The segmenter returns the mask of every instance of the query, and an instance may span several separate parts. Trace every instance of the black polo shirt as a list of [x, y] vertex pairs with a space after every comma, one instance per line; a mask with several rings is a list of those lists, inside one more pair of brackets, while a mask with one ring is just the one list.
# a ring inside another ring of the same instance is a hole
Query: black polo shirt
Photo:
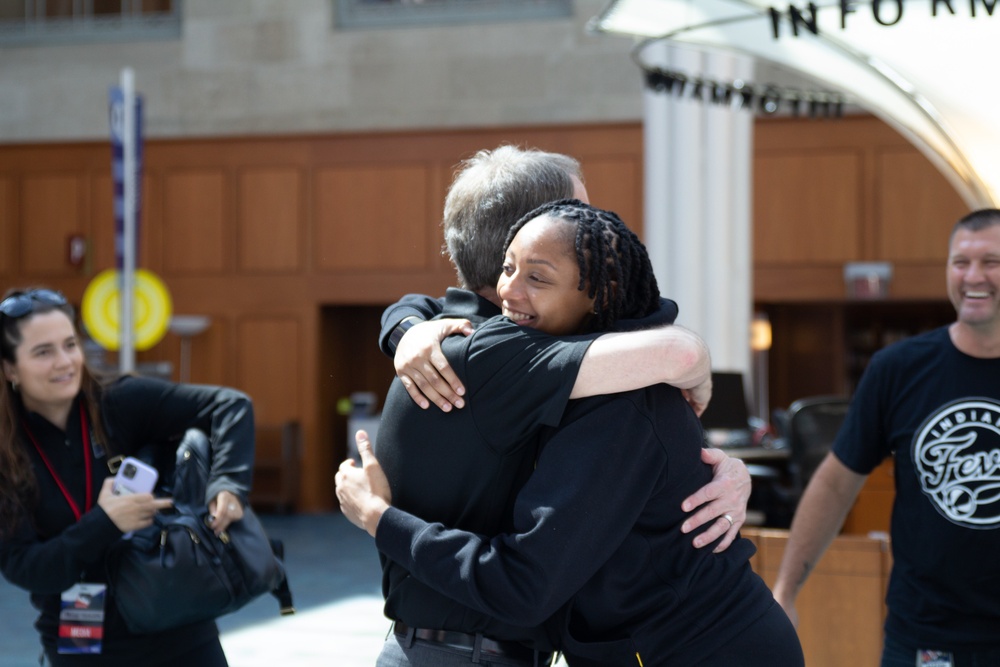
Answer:
[[[472, 336], [451, 336], [441, 345], [446, 357], [467, 388], [466, 407], [446, 413], [434, 408], [423, 410], [412, 401], [397, 377], [387, 394], [375, 451], [391, 483], [394, 505], [433, 521], [475, 532], [495, 532], [509, 521], [509, 500], [530, 472], [536, 453], [536, 437], [541, 426], [559, 424], [584, 354], [594, 337], [557, 339], [501, 317], [483, 321], [497, 306], [469, 292], [449, 289], [441, 317], [467, 317], [480, 325]], [[471, 633], [481, 632], [495, 638], [531, 641], [539, 631], [506, 625], [461, 606], [413, 579], [406, 570], [383, 558], [386, 615], [417, 628], [440, 628]]]

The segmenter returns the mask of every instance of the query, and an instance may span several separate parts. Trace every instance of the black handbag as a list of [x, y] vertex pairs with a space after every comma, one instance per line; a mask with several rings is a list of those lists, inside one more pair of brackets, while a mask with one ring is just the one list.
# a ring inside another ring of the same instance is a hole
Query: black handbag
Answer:
[[198, 430], [188, 431], [178, 448], [172, 491], [174, 506], [172, 511], [158, 513], [152, 525], [123, 538], [114, 548], [109, 561], [109, 587], [115, 604], [131, 632], [140, 634], [156, 632], [200, 621], [210, 620], [237, 610], [258, 597], [270, 592], [279, 600], [281, 615], [295, 613], [283, 563], [283, 547], [279, 541], [269, 539], [258, 518], [248, 504], [241, 520], [233, 523], [218, 537], [208, 525], [208, 510], [204, 503], [211, 454], [207, 437]]

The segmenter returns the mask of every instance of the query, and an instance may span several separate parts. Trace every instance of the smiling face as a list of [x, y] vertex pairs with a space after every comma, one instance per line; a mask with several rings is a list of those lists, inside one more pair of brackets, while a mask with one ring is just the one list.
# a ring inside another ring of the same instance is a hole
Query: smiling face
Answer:
[[3, 371], [7, 380], [17, 385], [26, 409], [45, 415], [67, 410], [80, 390], [84, 358], [73, 324], [64, 312], [56, 309], [46, 312], [28, 316], [18, 321], [22, 339], [14, 351], [14, 362], [3, 361]]
[[959, 324], [983, 331], [1000, 332], [1000, 233], [1000, 225], [993, 225], [977, 231], [960, 228], [955, 232], [950, 245], [947, 273], [947, 288], [949, 297], [956, 310]]
[[580, 273], [574, 246], [574, 228], [572, 223], [544, 215], [530, 221], [516, 234], [507, 251], [497, 289], [502, 305], [503, 314], [522, 326], [528, 326], [553, 335], [566, 335], [580, 332], [591, 315], [594, 301], [585, 291], [579, 289]]

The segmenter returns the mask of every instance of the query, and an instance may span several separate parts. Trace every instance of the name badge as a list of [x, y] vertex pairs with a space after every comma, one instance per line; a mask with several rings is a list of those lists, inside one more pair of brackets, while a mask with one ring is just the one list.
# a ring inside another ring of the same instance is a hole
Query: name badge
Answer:
[[920, 649], [917, 654], [917, 667], [954, 667], [954, 661], [951, 653], [942, 651]]
[[103, 625], [105, 613], [106, 584], [79, 583], [61, 594], [61, 607], [57, 648], [59, 654], [98, 654], [102, 653]]

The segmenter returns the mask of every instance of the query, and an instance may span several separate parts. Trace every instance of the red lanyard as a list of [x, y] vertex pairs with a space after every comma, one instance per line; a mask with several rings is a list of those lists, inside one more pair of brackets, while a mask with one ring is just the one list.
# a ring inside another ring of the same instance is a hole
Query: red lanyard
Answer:
[[[80, 405], [80, 416], [86, 479], [85, 480], [85, 511], [89, 511], [93, 505], [93, 493], [91, 477], [92, 473], [92, 465], [90, 451], [90, 442], [89, 427], [85, 410], [81, 400]], [[79, 507], [71, 495], [52, 464], [25, 421], [22, 421], [22, 426], [42, 460], [48, 469], [74, 514], [77, 521], [81, 519], [82, 513]]]

